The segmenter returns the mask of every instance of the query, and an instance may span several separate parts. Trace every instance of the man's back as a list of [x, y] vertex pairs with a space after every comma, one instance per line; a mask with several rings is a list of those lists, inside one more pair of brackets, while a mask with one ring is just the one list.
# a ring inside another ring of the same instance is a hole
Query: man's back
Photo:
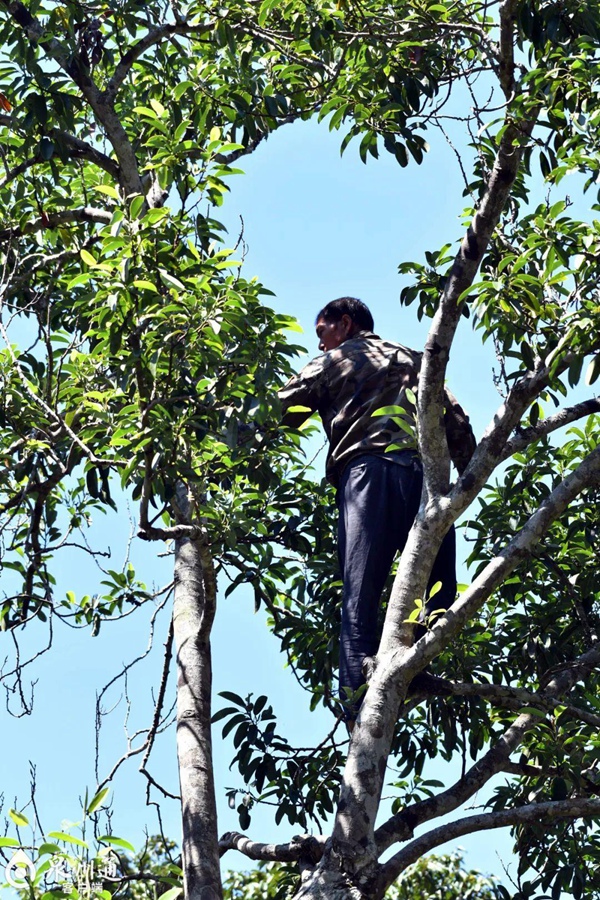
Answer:
[[[329, 451], [326, 468], [328, 479], [337, 485], [343, 468], [355, 457], [364, 454], [383, 454], [392, 444], [403, 449], [416, 448], [416, 441], [389, 416], [373, 415], [378, 409], [389, 406], [401, 407], [405, 412], [400, 416], [411, 430], [415, 424], [415, 410], [406, 393], [407, 389], [416, 392], [421, 358], [420, 354], [398, 343], [387, 341], [368, 331], [360, 331], [337, 347], [314, 359], [279, 392], [284, 409], [299, 405], [318, 411], [329, 439]], [[454, 424], [467, 435], [468, 419], [448, 392], [447, 403], [451, 419], [460, 419]], [[302, 420], [302, 414], [288, 413], [283, 420], [288, 424], [295, 424]]]

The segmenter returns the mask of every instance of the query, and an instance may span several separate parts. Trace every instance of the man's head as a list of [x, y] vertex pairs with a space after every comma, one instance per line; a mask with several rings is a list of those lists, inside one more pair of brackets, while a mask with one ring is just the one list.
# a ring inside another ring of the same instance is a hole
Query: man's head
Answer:
[[352, 337], [358, 332], [363, 330], [372, 331], [374, 327], [373, 318], [367, 306], [360, 300], [350, 297], [342, 297], [327, 304], [318, 314], [316, 318], [316, 331], [319, 342], [319, 349], [323, 351], [333, 350], [346, 340]]

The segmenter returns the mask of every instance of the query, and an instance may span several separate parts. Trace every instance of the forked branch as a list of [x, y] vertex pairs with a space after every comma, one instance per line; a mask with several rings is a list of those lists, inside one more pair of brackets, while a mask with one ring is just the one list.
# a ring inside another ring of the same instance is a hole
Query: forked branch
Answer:
[[575, 798], [571, 800], [535, 803], [512, 809], [470, 816], [441, 826], [416, 839], [392, 857], [382, 868], [378, 885], [382, 891], [391, 885], [402, 872], [429, 851], [450, 840], [479, 831], [517, 825], [551, 823], [560, 819], [570, 819], [600, 816], [600, 799]]

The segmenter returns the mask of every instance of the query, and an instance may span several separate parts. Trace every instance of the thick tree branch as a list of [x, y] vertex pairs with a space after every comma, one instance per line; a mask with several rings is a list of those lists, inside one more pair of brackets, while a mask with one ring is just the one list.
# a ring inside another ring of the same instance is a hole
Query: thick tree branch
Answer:
[[[108, 156], [84, 141], [67, 132], [52, 128], [48, 133], [48, 137], [62, 144], [72, 158], [77, 159], [84, 159], [96, 165], [108, 173], [115, 181], [119, 182], [119, 168], [116, 162]], [[39, 154], [22, 162], [7, 172], [0, 182], [3, 186], [15, 179], [26, 170], [38, 164], [47, 163]], [[13, 116], [6, 116], [0, 115], [0, 125], [18, 131], [25, 131], [15, 120]]]
[[[393, 652], [398, 645], [409, 646], [412, 642], [412, 626], [406, 622], [413, 608], [414, 598], [424, 596], [430, 569], [422, 564], [425, 559], [433, 559], [448, 528], [477, 496], [498, 463], [509, 436], [520, 420], [527, 405], [549, 384], [551, 367], [556, 364], [550, 358], [545, 365], [541, 360], [537, 369], [525, 376], [516, 383], [483, 435], [469, 464], [447, 497], [438, 495], [420, 510], [401, 557], [393, 587], [379, 652]], [[589, 456], [581, 473], [583, 480], [573, 496], [593, 482]], [[566, 350], [555, 371], [557, 375], [566, 370], [576, 355]], [[584, 480], [592, 477], [590, 483]]]
[[208, 640], [213, 626], [216, 613], [217, 599], [217, 584], [214, 563], [210, 549], [205, 541], [198, 541], [198, 548], [202, 566], [205, 597], [204, 607], [202, 617], [199, 637], [203, 639]]
[[108, 103], [113, 104], [119, 90], [135, 62], [144, 52], [162, 41], [175, 35], [190, 36], [194, 34], [210, 32], [215, 28], [216, 23], [191, 24], [186, 21], [180, 21], [175, 23], [164, 24], [151, 30], [132, 46], [127, 51], [121, 58], [115, 69], [112, 77], [109, 81], [104, 92], [104, 98]]
[[205, 537], [205, 531], [200, 525], [190, 525], [180, 524], [167, 528], [158, 528], [151, 526], [143, 526], [141, 523], [138, 532], [138, 537], [143, 540], [150, 541], [159, 540], [163, 541], [168, 540], [187, 538], [195, 540]]
[[452, 812], [473, 796], [494, 775], [503, 770], [511, 755], [520, 745], [525, 734], [539, 719], [535, 714], [524, 713], [504, 732], [494, 746], [479, 760], [452, 786], [438, 795], [405, 808], [390, 819], [377, 829], [375, 836], [377, 847], [380, 854], [395, 842], [405, 840], [412, 837], [415, 828], [427, 821]]
[[0, 230], [0, 240], [5, 240], [16, 237], [32, 234], [45, 229], [54, 229], [62, 225], [77, 222], [89, 222], [105, 224], [109, 224], [112, 218], [111, 213], [105, 210], [93, 207], [85, 207], [78, 209], [74, 209], [48, 213], [36, 220], [18, 228], [11, 228]]
[[[563, 373], [578, 357], [568, 349], [568, 341], [563, 346], [556, 349], [546, 361], [539, 360], [535, 370], [526, 374], [514, 384], [503, 404], [499, 407], [480, 440], [476, 450], [468, 466], [452, 489], [448, 497], [440, 500], [437, 505], [442, 519], [446, 515], [450, 522], [454, 522], [479, 493], [496, 466], [504, 457], [504, 451], [511, 433], [516, 429], [527, 407], [550, 383], [552, 374], [555, 378]], [[599, 349], [600, 339], [596, 339], [592, 349]], [[563, 354], [557, 363], [555, 354], [559, 353]]]
[[0, 504], [0, 515], [20, 506], [27, 497], [33, 495], [40, 495], [47, 496], [63, 477], [69, 474], [69, 468], [63, 464], [61, 460], [54, 458], [58, 466], [58, 472], [53, 474], [45, 481], [40, 483], [30, 478], [27, 484], [3, 504]]
[[[434, 627], [422, 640], [426, 644], [437, 639], [434, 635], [438, 628], [446, 634], [446, 626], [454, 636], [479, 609], [483, 603], [540, 541], [554, 521], [561, 515], [576, 496], [588, 488], [600, 484], [600, 450], [596, 449], [585, 458], [578, 467], [556, 486], [522, 528], [498, 555], [491, 561]], [[427, 661], [432, 658], [426, 653]]]
[[120, 172], [118, 164], [108, 156], [84, 141], [69, 133], [55, 129], [50, 134], [50, 138], [54, 137], [70, 150], [70, 155], [74, 158], [87, 160], [105, 171], [117, 182], [119, 181]]
[[40, 163], [43, 159], [39, 156], [35, 156], [24, 161], [6, 172], [5, 176], [0, 179], [0, 186], [4, 187], [6, 185], [35, 165]]
[[[458, 696], [469, 696], [480, 697], [502, 706], [532, 706], [551, 713], [558, 708], [565, 711], [574, 718], [591, 725], [596, 728], [600, 728], [600, 716], [575, 706], [565, 703], [561, 700], [550, 698], [542, 694], [519, 688], [491, 684], [471, 683], [454, 683], [452, 687], [452, 694]], [[582, 663], [582, 671], [585, 671], [585, 667]], [[600, 663], [600, 653], [597, 659]]]
[[411, 646], [413, 629], [407, 622], [416, 597], [425, 596], [430, 569], [445, 533], [474, 498], [493, 470], [509, 436], [518, 423], [531, 398], [544, 387], [549, 376], [549, 369], [541, 364], [539, 369], [516, 384], [481, 440], [470, 463], [450, 494], [449, 484], [450, 462], [444, 424], [444, 378], [450, 349], [467, 293], [502, 212], [515, 179], [525, 143], [533, 127], [530, 121], [520, 130], [510, 123], [505, 129], [485, 195], [456, 257], [428, 336], [421, 369], [418, 399], [419, 413], [419, 443], [424, 469], [424, 499], [403, 552], [393, 586], [379, 652], [392, 652], [398, 645]]
[[[151, 30], [138, 41], [123, 55], [106, 87], [103, 98], [109, 103], [113, 103], [119, 90], [135, 62], [150, 48], [176, 35], [190, 37], [210, 33], [216, 28], [217, 22], [190, 23], [184, 19], [173, 23], [164, 24]], [[268, 30], [252, 27], [248, 22], [237, 24], [229, 22], [230, 27], [236, 36], [243, 37], [250, 35], [264, 41], [292, 60], [297, 62], [305, 68], [309, 67], [319, 71], [331, 72], [320, 60], [295, 57], [286, 46], [281, 46]], [[289, 35], [285, 38], [289, 41], [293, 40], [293, 36]]]
[[600, 412], [600, 397], [596, 397], [568, 407], [541, 421], [534, 427], [520, 429], [515, 437], [508, 441], [499, 458], [502, 462], [514, 454], [523, 450], [530, 444], [567, 425], [585, 416]]
[[250, 859], [255, 860], [286, 862], [295, 862], [304, 857], [311, 857], [315, 863], [322, 857], [327, 838], [321, 835], [317, 836], [310, 835], [296, 836], [287, 844], [277, 844], [261, 843], [253, 841], [243, 834], [235, 832], [227, 832], [219, 839], [219, 849], [221, 857], [229, 850], [238, 850]]
[[531, 804], [514, 809], [471, 816], [441, 826], [414, 840], [383, 865], [378, 887], [383, 891], [407, 868], [432, 849], [450, 840], [479, 831], [517, 825], [549, 823], [565, 818], [600, 817], [600, 799], [577, 799]]
[[524, 150], [534, 126], [534, 120], [515, 124], [507, 112], [506, 124], [485, 193], [462, 242], [454, 262], [427, 338], [421, 371], [418, 403], [419, 409], [419, 442], [424, 470], [425, 489], [429, 497], [442, 497], [447, 493], [449, 484], [449, 458], [443, 422], [444, 395], [443, 390], [445, 374], [451, 346], [461, 315], [466, 296], [506, 204], [516, 177]]
[[514, 80], [514, 29], [516, 10], [518, 5], [517, 0], [504, 0], [499, 7], [500, 23], [500, 41], [499, 78], [502, 89], [507, 100], [513, 95], [515, 85]]

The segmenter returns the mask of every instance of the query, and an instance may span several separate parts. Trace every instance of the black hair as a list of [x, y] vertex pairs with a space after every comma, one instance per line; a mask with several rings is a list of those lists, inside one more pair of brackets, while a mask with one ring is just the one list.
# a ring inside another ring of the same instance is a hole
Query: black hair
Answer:
[[316, 321], [322, 318], [329, 322], [335, 322], [340, 321], [343, 315], [348, 315], [356, 326], [361, 330], [374, 331], [374, 321], [371, 313], [367, 306], [359, 299], [351, 297], [342, 297], [330, 302], [317, 313]]

